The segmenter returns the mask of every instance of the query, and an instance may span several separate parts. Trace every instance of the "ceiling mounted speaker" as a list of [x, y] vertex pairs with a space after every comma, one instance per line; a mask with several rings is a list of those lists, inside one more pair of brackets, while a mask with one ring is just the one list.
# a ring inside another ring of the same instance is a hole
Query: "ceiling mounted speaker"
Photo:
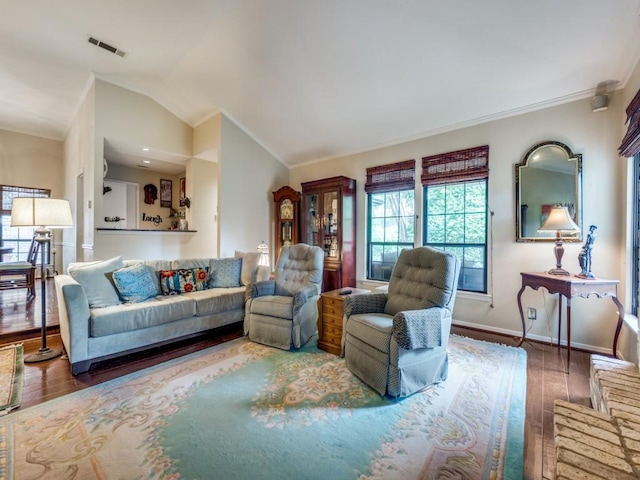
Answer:
[[600, 94], [593, 97], [591, 104], [592, 106], [592, 112], [594, 113], [606, 110], [608, 109], [608, 95], [604, 94]]

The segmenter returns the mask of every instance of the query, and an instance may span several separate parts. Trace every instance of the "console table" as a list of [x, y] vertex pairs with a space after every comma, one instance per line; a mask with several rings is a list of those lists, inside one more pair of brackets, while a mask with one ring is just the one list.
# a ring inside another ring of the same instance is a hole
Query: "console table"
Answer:
[[560, 347], [562, 307], [562, 297], [567, 298], [566, 311], [567, 335], [567, 369], [569, 371], [571, 347], [570, 341], [571, 335], [571, 302], [573, 297], [587, 298], [593, 294], [599, 298], [610, 297], [618, 309], [618, 319], [613, 342], [613, 356], [616, 357], [618, 337], [623, 323], [624, 309], [617, 297], [617, 290], [618, 280], [594, 279], [585, 279], [572, 275], [568, 276], [543, 273], [533, 273], [521, 272], [522, 285], [517, 295], [517, 301], [522, 324], [522, 337], [518, 345], [522, 345], [525, 339], [526, 333], [525, 319], [521, 301], [522, 292], [528, 287], [537, 290], [542, 286], [552, 294], [557, 293], [559, 298], [558, 311], [558, 347]]

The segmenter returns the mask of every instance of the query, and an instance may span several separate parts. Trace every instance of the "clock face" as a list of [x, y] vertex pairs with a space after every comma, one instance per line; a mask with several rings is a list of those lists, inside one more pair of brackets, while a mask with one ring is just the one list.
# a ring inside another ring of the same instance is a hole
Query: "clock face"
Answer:
[[293, 219], [294, 217], [293, 202], [289, 199], [284, 199], [281, 204], [280, 207], [280, 215], [281, 219]]

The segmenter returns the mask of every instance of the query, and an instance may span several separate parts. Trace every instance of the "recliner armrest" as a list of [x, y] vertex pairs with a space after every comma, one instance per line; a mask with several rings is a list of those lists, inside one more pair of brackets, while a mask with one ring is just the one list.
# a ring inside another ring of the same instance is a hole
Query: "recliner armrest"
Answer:
[[315, 296], [319, 295], [318, 288], [316, 284], [311, 284], [297, 291], [293, 296], [292, 306], [293, 310], [293, 315], [295, 316], [309, 299]]
[[245, 292], [245, 301], [254, 298], [262, 296], [273, 295], [275, 294], [275, 280], [267, 280], [259, 282], [252, 283], [247, 285]]
[[444, 318], [451, 314], [447, 308], [433, 307], [427, 309], [406, 311], [398, 312], [393, 318], [392, 334], [399, 346], [405, 349], [430, 348], [436, 347], [442, 345], [442, 323]]
[[388, 293], [365, 293], [363, 294], [350, 295], [346, 296], [343, 302], [343, 310], [344, 314], [347, 318], [354, 314], [373, 313], [384, 313], [385, 306], [388, 298]]

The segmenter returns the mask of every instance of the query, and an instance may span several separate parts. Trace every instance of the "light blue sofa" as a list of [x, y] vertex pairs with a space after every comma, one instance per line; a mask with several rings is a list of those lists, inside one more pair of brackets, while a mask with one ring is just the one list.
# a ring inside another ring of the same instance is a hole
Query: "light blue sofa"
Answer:
[[[148, 268], [154, 278], [157, 296], [138, 303], [119, 303], [91, 308], [89, 298], [96, 299], [95, 284], [101, 283], [101, 277], [92, 283], [87, 283], [86, 279], [76, 275], [80, 282], [68, 273], [54, 277], [58, 302], [61, 337], [74, 375], [88, 371], [92, 363], [167, 343], [215, 328], [243, 321], [246, 284], [267, 279], [269, 274], [268, 267], [257, 266], [257, 257], [253, 257], [255, 261], [244, 261], [242, 269], [242, 281], [238, 287], [213, 288], [174, 295], [162, 295], [158, 273], [162, 270], [188, 269], [209, 266], [214, 259], [150, 260], [133, 260], [121, 261], [125, 267], [141, 263]], [[72, 264], [69, 268], [72, 274], [78, 267], [91, 266], [94, 262]], [[100, 295], [113, 295], [102, 285]]]

